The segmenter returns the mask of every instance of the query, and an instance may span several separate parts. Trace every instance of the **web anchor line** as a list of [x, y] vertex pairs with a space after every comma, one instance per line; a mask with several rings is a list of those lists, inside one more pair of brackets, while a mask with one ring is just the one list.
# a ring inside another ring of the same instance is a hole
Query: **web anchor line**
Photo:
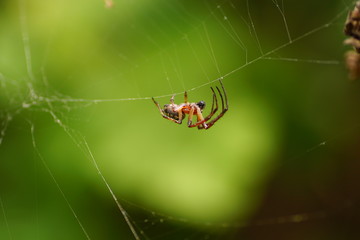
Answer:
[[[111, 195], [130, 229], [135, 239], [136, 240], [140, 240], [140, 238], [134, 226], [131, 222], [128, 214], [124, 208], [122, 206], [115, 195], [107, 181], [103, 175], [91, 151], [87, 142], [84, 137], [80, 133], [80, 140], [77, 141], [76, 137], [72, 133], [71, 131], [72, 129], [62, 123], [62, 121], [56, 116], [54, 112], [50, 111], [49, 112], [51, 116], [52, 116], [54, 120], [60, 127], [64, 129], [64, 130], [72, 140], [79, 148], [84, 154], [87, 158], [91, 160], [95, 167], [98, 173], [101, 177]], [[85, 147], [80, 145], [83, 144], [85, 145]], [[47, 103], [50, 105], [51, 107], [51, 103]]]
[[[261, 56], [255, 58], [219, 77], [215, 79], [209, 81], [205, 83], [189, 89], [187, 91], [189, 92], [201, 88], [218, 81], [224, 79], [229, 76], [232, 75], [242, 69], [261, 60], [265, 60], [272, 59], [268, 56], [280, 50], [285, 48], [290, 45], [301, 40], [322, 30], [327, 28], [331, 25], [347, 12], [349, 8], [345, 8], [327, 23], [322, 25], [307, 32], [295, 38], [292, 38], [287, 42], [265, 53], [262, 53]], [[55, 98], [57, 99], [43, 97], [43, 100], [47, 102], [61, 102], [65, 103], [74, 102], [83, 102], [96, 104], [98, 103], [113, 102], [132, 101], [147, 100], [151, 100], [153, 96], [148, 96], [146, 97], [126, 98], [104, 99], [93, 99], [71, 98]], [[338, 61], [311, 60], [298, 60], [312, 63], [325, 64], [338, 64]], [[174, 96], [179, 95], [184, 93], [182, 92], [176, 92], [176, 93], [154, 96], [154, 98], [162, 98]], [[289, 58], [283, 58], [278, 60], [294, 61], [295, 63], [296, 60]]]
[[69, 201], [64, 192], [60, 186], [54, 175], [50, 169], [48, 165], [45, 161], [37, 146], [35, 139], [35, 135], [34, 130], [35, 129], [34, 124], [33, 125], [30, 121], [31, 129], [30, 127], [31, 133], [32, 144], [35, 152], [38, 157], [48, 173], [55, 184], [60, 193], [65, 201], [68, 207], [78, 223], [87, 239], [90, 240], [91, 240], [90, 236], [89, 235], [79, 218], [75, 211], [71, 205]]
[[[299, 37], [294, 39], [290, 42], [288, 42], [264, 54], [225, 74], [215, 79], [209, 81], [205, 83], [189, 89], [186, 92], [190, 92], [206, 86], [213, 83], [226, 78], [244, 68], [248, 66], [261, 60], [267, 60], [272, 59], [268, 57], [268, 56], [290, 45], [291, 44], [300, 40], [325, 28], [329, 27], [330, 24], [325, 24]], [[128, 98], [104, 99], [92, 99], [70, 98], [57, 99], [47, 98], [43, 98], [48, 102], [62, 102], [66, 103], [73, 102], [84, 102], [96, 104], [98, 103], [111, 102], [133, 101], [146, 100], [150, 100], [153, 98], [149, 96], [148, 97]], [[298, 62], [305, 62], [323, 64], [339, 64], [339, 61], [329, 60], [331, 61], [319, 60], [299, 60], [288, 58], [280, 58], [278, 59], [274, 58], [274, 60], [280, 60]], [[162, 98], [174, 96], [183, 94], [183, 92], [176, 92], [176, 93], [154, 96], [154, 98]]]
[[140, 238], [137, 232], [134, 227], [134, 226], [131, 222], [128, 214], [120, 203], [104, 176], [100, 170], [100, 169], [91, 151], [87, 142], [83, 136], [83, 141], [93, 163], [96, 169], [102, 180], [106, 186], [112, 197], [116, 203], [116, 204], [118, 208], [122, 214], [135, 239], [138, 240], [140, 240]]

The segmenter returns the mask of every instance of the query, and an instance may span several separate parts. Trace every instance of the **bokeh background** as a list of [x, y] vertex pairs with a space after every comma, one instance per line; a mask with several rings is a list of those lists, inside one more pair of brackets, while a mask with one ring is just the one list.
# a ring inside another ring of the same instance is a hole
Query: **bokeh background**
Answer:
[[[31, 0], [8, 1], [2, 0], [0, 7], [0, 239], [135, 239], [102, 179], [104, 177], [124, 208], [141, 239], [357, 239], [359, 219], [359, 118], [360, 82], [348, 80], [343, 58], [349, 47], [343, 45], [343, 26], [348, 11], [354, 7], [352, 1], [327, 1], [325, 6], [313, 1], [270, 1], [251, 0], [247, 1], [115, 0], [109, 9], [102, 0], [85, 1]], [[149, 97], [155, 96], [161, 105], [168, 103], [171, 95], [176, 94], [175, 102], [182, 103], [184, 90], [188, 90], [190, 101], [205, 100], [211, 106], [211, 86], [219, 86], [218, 77], [223, 78], [229, 101], [229, 111], [208, 131], [199, 131], [163, 119]], [[102, 172], [99, 176], [93, 159]]]

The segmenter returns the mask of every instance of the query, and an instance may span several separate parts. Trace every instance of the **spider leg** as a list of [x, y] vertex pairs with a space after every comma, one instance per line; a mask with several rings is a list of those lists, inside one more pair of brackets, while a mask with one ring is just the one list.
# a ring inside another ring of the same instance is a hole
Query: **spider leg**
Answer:
[[174, 122], [178, 124], [181, 124], [182, 122], [182, 112], [179, 112], [179, 120], [172, 118], [166, 115], [165, 114], [163, 110], [161, 108], [158, 102], [157, 103], [153, 97], [152, 98], [152, 99], [155, 104], [160, 112], [160, 113], [162, 116], [162, 117], [166, 119]]
[[[204, 120], [207, 121], [217, 112], [218, 108], [218, 104], [217, 97], [213, 88], [211, 86], [211, 89], [213, 93], [213, 100], [211, 110], [209, 115], [207, 116], [206, 116]], [[215, 104], [215, 109], [214, 107]]]
[[[219, 88], [217, 87], [216, 87], [221, 99], [222, 107], [222, 112], [215, 118], [209, 122], [208, 121], [206, 128], [205, 126], [198, 129], [208, 129], [214, 125], [215, 123], [216, 122], [227, 112], [228, 108], [228, 101], [226, 92], [222, 82], [221, 79], [219, 81], [221, 85], [222, 89], [224, 93], [224, 98]], [[224, 100], [225, 97], [225, 102]]]
[[[218, 102], [217, 97], [213, 88], [211, 86], [211, 89], [213, 93], [213, 99], [211, 111], [209, 115], [205, 117], [204, 122], [208, 121], [217, 111], [218, 109]], [[199, 130], [204, 128], [204, 126], [202, 125], [198, 125], [198, 128]], [[214, 107], [214, 102], [215, 104], [215, 110]]]
[[187, 91], [185, 91], [184, 94], [184, 103], [187, 104], [188, 102], [188, 98]]
[[194, 114], [195, 107], [191, 107], [190, 111], [189, 112], [188, 121], [187, 125], [189, 126], [187, 127], [190, 127], [192, 123], [193, 114]]
[[[201, 109], [199, 107], [195, 106], [193, 106], [192, 111], [189, 113], [189, 116], [188, 127], [196, 127], [201, 125], [202, 124], [204, 128], [207, 127], [206, 122], [205, 124], [205, 120], [201, 112]], [[196, 109], [197, 118], [197, 122], [193, 124], [192, 123], [192, 116], [195, 109]], [[190, 113], [191, 113], [191, 119], [190, 117]]]
[[221, 85], [222, 89], [224, 93], [226, 108], [226, 112], [228, 109], [228, 100], [227, 96], [226, 91], [221, 80], [221, 78], [219, 81]]

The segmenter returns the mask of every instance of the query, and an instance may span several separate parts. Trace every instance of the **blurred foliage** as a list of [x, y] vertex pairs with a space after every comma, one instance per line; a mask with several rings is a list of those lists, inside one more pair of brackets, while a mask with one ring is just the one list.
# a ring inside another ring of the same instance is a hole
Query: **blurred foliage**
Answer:
[[[103, 1], [18, 0], [0, 2], [0, 217], [0, 239], [78, 239], [86, 237], [71, 210], [73, 210], [91, 239], [133, 239], [130, 230], [92, 162], [92, 154], [103, 175], [133, 221], [139, 234], [144, 231], [148, 238], [167, 239], [239, 238], [252, 239], [348, 239], [356, 237], [358, 186], [358, 160], [359, 82], [348, 82], [342, 58], [344, 53], [342, 27], [347, 11], [343, 1], [330, 1], [324, 6], [313, 1], [184, 1], [174, 0], [136, 1], [114, 0], [114, 6], [106, 8]], [[231, 109], [209, 131], [199, 131], [165, 121], [149, 98], [156, 95], [161, 105], [169, 102], [171, 95], [176, 93], [175, 102], [183, 102], [183, 92], [188, 89], [190, 101], [205, 100], [210, 109], [212, 97], [210, 86], [220, 86], [216, 80], [223, 75]], [[321, 60], [338, 62], [338, 64], [320, 64]], [[286, 230], [288, 223], [296, 223], [294, 229]], [[285, 19], [275, 4], [280, 3]], [[295, 61], [280, 61], [288, 57]], [[287, 33], [284, 20], [290, 29]]]

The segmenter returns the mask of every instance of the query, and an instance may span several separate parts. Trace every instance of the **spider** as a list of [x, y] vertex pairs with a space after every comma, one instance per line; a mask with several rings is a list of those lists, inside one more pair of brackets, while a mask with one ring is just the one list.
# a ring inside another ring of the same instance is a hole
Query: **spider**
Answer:
[[[209, 115], [204, 118], [202, 112], [206, 105], [204, 101], [200, 101], [196, 103], [192, 103], [188, 102], [188, 96], [186, 90], [184, 93], [184, 103], [178, 104], [174, 104], [174, 99], [175, 95], [172, 96], [170, 100], [170, 104], [165, 104], [163, 110], [160, 106], [158, 102], [157, 103], [153, 97], [152, 100], [158, 108], [162, 117], [181, 125], [183, 119], [185, 118], [187, 113], [189, 115], [187, 124], [189, 128], [196, 127], [199, 129], [208, 129], [214, 125], [226, 112], [228, 109], [228, 102], [226, 93], [225, 89], [221, 80], [219, 80], [222, 89], [224, 94], [224, 98], [218, 86], [216, 88], [221, 99], [222, 106], [222, 110], [220, 114], [216, 117], [214, 119], [210, 120], [217, 111], [218, 109], [218, 103], [217, 96], [213, 88], [211, 86], [211, 90], [213, 94], [213, 99], [211, 111]], [[197, 122], [193, 124], [192, 119], [195, 114], [197, 117]]]

